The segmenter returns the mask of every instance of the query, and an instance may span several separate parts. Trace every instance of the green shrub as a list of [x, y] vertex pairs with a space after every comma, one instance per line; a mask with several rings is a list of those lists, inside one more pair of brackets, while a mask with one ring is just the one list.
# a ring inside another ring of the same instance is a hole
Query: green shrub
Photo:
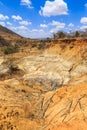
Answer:
[[18, 48], [15, 46], [9, 46], [11, 47], [7, 46], [9, 47], [4, 47], [3, 50], [4, 54], [10, 54], [18, 52]]
[[38, 43], [37, 48], [40, 50], [45, 48], [46, 46], [46, 45], [45, 41], [40, 41], [42, 42]]

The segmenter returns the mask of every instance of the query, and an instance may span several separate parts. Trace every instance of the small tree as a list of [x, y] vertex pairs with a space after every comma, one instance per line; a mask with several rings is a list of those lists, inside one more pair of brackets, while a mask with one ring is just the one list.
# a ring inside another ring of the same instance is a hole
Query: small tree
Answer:
[[58, 33], [59, 38], [64, 38], [66, 36], [64, 32], [61, 31], [59, 32]]
[[57, 33], [53, 33], [53, 37], [54, 39], [58, 38], [57, 35]]
[[79, 37], [80, 35], [79, 31], [76, 31], [75, 33], [75, 37]]
[[63, 31], [59, 31], [59, 32], [53, 34], [54, 38], [65, 38], [66, 36], [66, 35]]

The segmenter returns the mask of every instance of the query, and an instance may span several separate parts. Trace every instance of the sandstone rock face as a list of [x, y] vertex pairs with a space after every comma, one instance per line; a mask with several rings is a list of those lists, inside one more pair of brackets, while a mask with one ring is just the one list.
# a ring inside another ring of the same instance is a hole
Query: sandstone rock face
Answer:
[[[26, 73], [23, 78], [24, 79], [30, 82], [33, 86], [36, 80], [37, 81], [39, 85], [43, 85], [47, 87], [48, 86], [53, 88], [58, 87], [62, 85], [65, 85], [70, 84], [72, 79], [75, 78], [81, 77], [83, 75], [87, 72], [87, 64], [85, 60], [84, 59], [82, 60], [80, 59], [77, 63], [77, 58], [76, 60], [74, 55], [73, 58], [75, 60], [68, 59], [63, 57], [63, 56], [58, 54], [54, 55], [50, 54], [46, 55], [48, 54], [42, 54], [44, 55], [33, 56], [29, 56], [24, 58], [20, 60], [19, 65], [18, 63], [19, 68], [26, 72]], [[83, 81], [78, 81], [81, 82]], [[69, 58], [69, 56], [67, 57]], [[48, 83], [49, 81], [49, 85]], [[74, 82], [73, 83], [74, 85]]]
[[33, 79], [32, 81], [32, 83], [34, 79], [38, 81], [37, 82], [41, 83], [46, 86], [47, 86], [47, 83], [45, 82], [49, 82], [49, 86], [53, 86], [56, 87], [61, 85], [62, 84], [66, 84], [70, 79], [69, 69], [72, 67], [73, 63], [63, 59], [61, 56], [57, 55], [49, 55], [43, 56], [45, 55], [41, 55], [37, 56], [32, 56], [26, 57], [23, 59], [21, 59], [19, 66], [19, 68], [24, 70], [26, 73], [23, 78], [28, 81], [28, 80]]

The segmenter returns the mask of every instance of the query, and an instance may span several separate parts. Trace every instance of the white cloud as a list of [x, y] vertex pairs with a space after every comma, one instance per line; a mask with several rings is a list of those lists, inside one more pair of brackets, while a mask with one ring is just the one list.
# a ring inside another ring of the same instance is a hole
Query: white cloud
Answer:
[[[52, 22], [45, 24], [47, 23], [40, 24], [40, 26], [41, 27], [37, 28], [30, 29], [25, 25], [20, 24], [20, 26], [9, 26], [11, 30], [12, 30], [22, 36], [26, 37], [30, 38], [28, 37], [33, 38], [42, 38], [51, 37], [53, 32], [58, 32], [56, 31], [63, 30], [64, 29], [66, 24], [65, 23], [53, 20], [54, 21], [50, 21]], [[47, 28], [46, 30], [45, 32], [45, 28]], [[22, 22], [21, 20], [20, 22]]]
[[67, 24], [63, 23], [62, 23], [58, 21], [53, 20], [50, 24], [52, 26], [56, 26], [54, 28], [49, 31], [52, 33], [53, 33], [65, 28], [65, 25]]
[[81, 26], [80, 29], [82, 30], [86, 30], [87, 28], [87, 26]]
[[84, 6], [87, 8], [87, 2]]
[[28, 29], [27, 27], [23, 26], [19, 26], [15, 28], [15, 30], [20, 31], [20, 32]]
[[57, 0], [51, 1], [47, 0], [45, 3], [44, 7], [41, 7], [41, 11], [40, 9], [39, 14], [41, 15], [50, 17], [51, 16], [63, 15], [67, 15], [68, 14], [68, 10], [67, 3], [62, 0]]
[[25, 5], [29, 8], [33, 8], [32, 5], [31, 1], [29, 0], [21, 0], [21, 5]]
[[28, 31], [28, 28], [24, 26], [19, 26], [15, 28], [14, 26], [14, 31], [20, 35], [23, 36], [27, 37], [28, 33], [27, 35]]
[[25, 26], [33, 24], [31, 22], [25, 21], [20, 21], [19, 24], [21, 25], [25, 25]]
[[75, 24], [71, 23], [67, 26], [70, 27], [74, 27], [74, 25]]
[[47, 28], [49, 26], [45, 24], [40, 24], [40, 27], [43, 28]]
[[17, 33], [19, 33], [21, 36], [21, 32], [22, 34], [23, 32], [28, 30], [28, 28], [24, 26], [12, 26], [9, 28]]
[[47, 24], [40, 24], [40, 27], [44, 28], [48, 28], [49, 26], [50, 29], [48, 33], [46, 34], [52, 35], [52, 33], [54, 33], [60, 30], [64, 29], [66, 24], [65, 23], [53, 20], [53, 21]]
[[5, 20], [9, 19], [9, 17], [2, 14], [0, 14], [0, 20]]
[[27, 36], [28, 30], [28, 28], [24, 26], [10, 26], [10, 29], [17, 33], [18, 34], [22, 36], [28, 37]]
[[5, 26], [5, 22], [0, 22], [0, 25]]
[[49, 25], [55, 26], [59, 26], [60, 28], [64, 28], [65, 27], [65, 23], [64, 23], [57, 21], [53, 20]]
[[30, 31], [28, 37], [35, 38], [45, 38], [50, 36], [50, 33], [48, 32], [46, 32], [42, 29], [37, 30], [39, 29], [34, 29]]
[[13, 24], [9, 22], [6, 22], [8, 23], [6, 24], [11, 26]]
[[82, 24], [87, 24], [87, 17], [82, 17], [80, 21]]
[[49, 31], [51, 32], [49, 33], [55, 33], [65, 28], [63, 27], [65, 26], [57, 26]]
[[44, 38], [50, 36], [49, 32], [46, 32], [42, 29], [31, 29], [31, 30], [25, 26], [10, 26], [10, 29], [22, 36], [30, 38]]
[[32, 29], [32, 32], [38, 32], [38, 29]]
[[17, 15], [12, 15], [12, 17], [15, 21], [18, 20], [18, 21], [23, 19], [22, 18], [22, 17], [18, 15], [16, 16]]

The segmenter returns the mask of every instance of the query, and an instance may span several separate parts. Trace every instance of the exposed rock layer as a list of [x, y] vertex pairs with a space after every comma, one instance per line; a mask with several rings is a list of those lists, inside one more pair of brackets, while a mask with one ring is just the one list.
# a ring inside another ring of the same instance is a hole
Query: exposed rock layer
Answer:
[[54, 41], [49, 42], [50, 46], [44, 49], [40, 50], [36, 48], [31, 49], [27, 47], [20, 49], [20, 52], [12, 55], [4, 56], [0, 57], [0, 129], [3, 130], [79, 130], [86, 130], [87, 128], [87, 71], [87, 48], [86, 41], [76, 40], [74, 41], [60, 41], [60, 43], [56, 43], [59, 41], [52, 42]]

